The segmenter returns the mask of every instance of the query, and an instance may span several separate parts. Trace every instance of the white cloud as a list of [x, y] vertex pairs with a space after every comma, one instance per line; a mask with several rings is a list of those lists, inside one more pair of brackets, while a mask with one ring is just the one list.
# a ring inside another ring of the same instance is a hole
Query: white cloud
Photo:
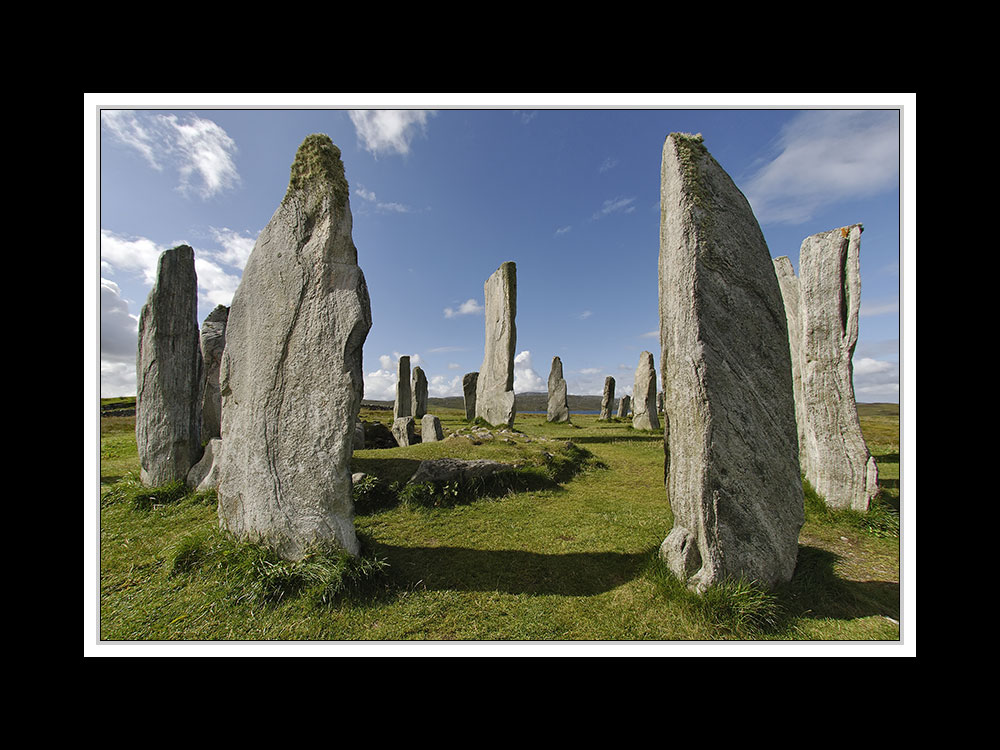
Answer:
[[526, 350], [516, 355], [514, 362], [514, 391], [519, 393], [532, 392], [547, 391], [547, 382], [544, 380], [533, 370], [530, 351]]
[[445, 397], [450, 396], [463, 395], [462, 376], [456, 376], [450, 379], [446, 376], [442, 375], [435, 375], [430, 378], [428, 382], [428, 395], [435, 397]]
[[867, 357], [854, 361], [854, 371], [855, 375], [868, 375], [893, 371], [897, 366], [893, 363], [886, 361], [882, 361]]
[[653, 331], [648, 331], [641, 334], [639, 338], [658, 338], [660, 334], [660, 330], [651, 330]]
[[379, 201], [376, 195], [373, 191], [368, 190], [362, 186], [354, 188], [354, 194], [368, 202], [374, 203], [377, 210], [381, 212], [410, 213], [414, 210], [409, 206], [396, 202], [385, 202]]
[[579, 319], [584, 320], [592, 316], [593, 312], [589, 310], [585, 310], [579, 315]]
[[417, 132], [425, 133], [429, 112], [416, 110], [352, 110], [349, 114], [359, 139], [365, 149], [377, 157], [381, 153], [390, 153], [407, 154], [412, 140]]
[[571, 230], [571, 224], [563, 227], [559, 228], [555, 231], [555, 235], [558, 236], [566, 233]]
[[148, 238], [140, 237], [128, 238], [103, 229], [101, 233], [100, 253], [102, 262], [102, 269], [112, 273], [116, 270], [121, 270], [141, 273], [145, 283], [150, 286], [155, 282], [159, 255], [167, 248], [162, 248]]
[[429, 351], [433, 353], [443, 353], [461, 351], [466, 351], [465, 347], [455, 346], [443, 346], [430, 349]]
[[391, 357], [387, 354], [379, 355], [380, 364], [382, 369], [386, 370], [390, 370], [393, 365], [393, 361]]
[[444, 309], [444, 314], [445, 318], [451, 318], [462, 315], [476, 315], [484, 312], [484, 308], [475, 298], [470, 298], [464, 302], [456, 309], [449, 307]]
[[121, 362], [109, 361], [102, 359], [100, 363], [101, 374], [100, 379], [101, 398], [106, 398], [136, 395], [136, 374], [134, 358], [131, 363], [122, 361]]
[[608, 157], [604, 161], [599, 168], [599, 173], [604, 173], [608, 171], [618, 165], [619, 161], [617, 158]]
[[584, 375], [593, 375], [602, 371], [598, 368], [582, 368], [579, 372]]
[[220, 229], [212, 227], [211, 231], [216, 240], [224, 249], [220, 252], [207, 252], [211, 257], [221, 262], [239, 269], [243, 269], [254, 247], [257, 235], [250, 237], [224, 227]]
[[777, 156], [761, 168], [746, 182], [744, 191], [760, 223], [798, 224], [809, 220], [819, 209], [842, 200], [864, 198], [898, 186], [899, 172], [899, 122], [897, 113], [890, 111], [862, 110], [824, 110], [804, 112], [786, 125], [779, 136]]
[[601, 209], [593, 215], [592, 219], [598, 219], [616, 212], [629, 213], [634, 212], [635, 208], [633, 204], [635, 198], [631, 197], [627, 198], [623, 197], [615, 198], [604, 201]]
[[179, 190], [186, 194], [195, 189], [204, 200], [239, 184], [240, 177], [233, 158], [237, 150], [235, 142], [216, 122], [191, 115], [182, 120], [176, 115], [156, 115], [139, 111], [103, 111], [102, 126], [114, 140], [138, 151], [152, 168], [162, 171], [166, 163], [178, 171], [180, 179]]
[[220, 305], [230, 306], [241, 277], [226, 273], [218, 264], [201, 257], [195, 257], [195, 269], [197, 274], [199, 297], [213, 307]]
[[859, 357], [853, 361], [855, 399], [862, 402], [899, 402], [899, 363], [894, 361], [880, 360], [870, 357]]
[[367, 399], [383, 401], [395, 401], [395, 390], [397, 378], [397, 374], [389, 369], [383, 368], [364, 375], [364, 398]]
[[448, 369], [453, 369], [451, 370], [460, 369], [461, 365], [457, 363], [448, 363], [447, 365]]
[[133, 377], [137, 348], [138, 317], [129, 313], [128, 303], [121, 297], [120, 288], [114, 282], [101, 278], [100, 346], [101, 360], [129, 362], [133, 365]]

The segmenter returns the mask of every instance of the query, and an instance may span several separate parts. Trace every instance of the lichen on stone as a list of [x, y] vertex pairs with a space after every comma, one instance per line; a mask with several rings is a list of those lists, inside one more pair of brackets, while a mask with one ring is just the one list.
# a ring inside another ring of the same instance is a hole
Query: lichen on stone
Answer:
[[291, 167], [287, 195], [295, 191], [304, 190], [315, 185], [328, 188], [332, 191], [339, 205], [347, 201], [349, 191], [340, 150], [326, 134], [313, 134], [306, 137], [300, 145]]

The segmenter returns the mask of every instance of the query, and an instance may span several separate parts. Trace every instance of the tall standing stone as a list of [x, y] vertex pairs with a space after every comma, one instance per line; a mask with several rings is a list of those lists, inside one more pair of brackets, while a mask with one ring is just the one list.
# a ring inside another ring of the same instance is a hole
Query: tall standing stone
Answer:
[[554, 356], [552, 362], [548, 382], [547, 422], [568, 422], [570, 418], [568, 404], [567, 384], [563, 376], [563, 367], [560, 357]]
[[138, 328], [136, 422], [136, 437], [142, 482], [153, 487], [185, 479], [189, 470], [201, 457], [203, 366], [197, 317], [197, 281], [193, 249], [185, 244], [165, 251], [159, 256], [156, 280], [141, 311]]
[[615, 397], [615, 388], [616, 382], [614, 376], [607, 376], [605, 380], [599, 420], [610, 420], [612, 416], [612, 411], [614, 407]]
[[410, 356], [400, 356], [397, 367], [397, 379], [394, 406], [394, 419], [397, 419], [413, 415], [412, 406], [412, 388], [410, 368]]
[[788, 257], [775, 258], [774, 265], [784, 301], [789, 331], [801, 471], [829, 507], [866, 511], [878, 490], [878, 471], [861, 431], [853, 385], [853, 356], [857, 341], [860, 300], [860, 277], [859, 260], [861, 225], [854, 225], [806, 237], [800, 248], [800, 273], [797, 279]]
[[659, 430], [660, 426], [656, 406], [656, 376], [653, 355], [647, 351], [643, 351], [640, 355], [635, 375], [632, 406], [633, 412], [633, 425], [634, 429], [653, 430]]
[[621, 397], [618, 409], [617, 416], [619, 418], [626, 418], [631, 410], [631, 400], [629, 395], [627, 393]]
[[466, 420], [473, 420], [476, 416], [476, 397], [477, 385], [479, 372], [472, 372], [463, 375], [463, 391], [465, 414]]
[[425, 414], [427, 410], [428, 382], [425, 373], [419, 366], [415, 366], [413, 370], [411, 387], [412, 391], [413, 407], [413, 415], [415, 419], [421, 419]]
[[485, 349], [484, 358], [477, 382], [476, 405], [476, 417], [482, 417], [489, 425], [513, 427], [515, 415], [515, 403], [513, 386], [514, 376], [513, 370], [516, 342], [516, 263], [508, 261], [502, 264], [484, 284], [485, 306]]
[[203, 369], [204, 391], [202, 410], [202, 441], [221, 437], [221, 409], [222, 401], [219, 380], [220, 365], [225, 344], [225, 332], [230, 308], [220, 304], [207, 316], [201, 328], [200, 345], [204, 365]]
[[662, 367], [664, 385], [666, 484], [675, 524], [659, 550], [671, 571], [696, 592], [727, 579], [746, 579], [768, 587], [790, 579], [795, 569], [799, 532], [804, 519], [787, 326], [781, 296], [768, 247], [747, 200], [703, 145], [701, 137], [675, 133], [667, 136], [662, 153], [659, 294]]
[[239, 537], [272, 546], [283, 558], [298, 559], [313, 543], [332, 543], [353, 555], [360, 551], [355, 531], [350, 464], [356, 425], [363, 393], [362, 348], [372, 323], [368, 290], [353, 240], [348, 188], [339, 148], [325, 135], [309, 135], [297, 149], [286, 194], [252, 249], [230, 307], [220, 379], [223, 399], [222, 431], [224, 444], [218, 494], [220, 525]]
[[663, 412], [663, 395], [662, 391], [657, 393], [656, 401], [657, 407], [657, 412], [658, 414]]
[[423, 443], [440, 441], [444, 439], [443, 432], [439, 417], [429, 414], [425, 414], [421, 420], [421, 442]]

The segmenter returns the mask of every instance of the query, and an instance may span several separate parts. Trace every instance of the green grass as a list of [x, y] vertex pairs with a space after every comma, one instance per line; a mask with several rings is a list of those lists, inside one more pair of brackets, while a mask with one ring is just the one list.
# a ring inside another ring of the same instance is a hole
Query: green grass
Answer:
[[[355, 559], [320, 547], [296, 564], [280, 560], [264, 548], [235, 540], [218, 529], [214, 493], [192, 494], [178, 487], [144, 488], [138, 482], [133, 419], [102, 418], [101, 457], [99, 636], [105, 641], [609, 641], [704, 642], [725, 640], [892, 641], [899, 640], [899, 526], [866, 523], [807, 504], [797, 571], [791, 583], [768, 592], [740, 580], [716, 587], [700, 598], [683, 588], [658, 559], [658, 547], [674, 522], [663, 486], [663, 445], [660, 433], [633, 430], [629, 422], [599, 422], [596, 415], [574, 415], [571, 424], [548, 424], [544, 415], [519, 415], [512, 433], [494, 429], [490, 440], [460, 437], [402, 448], [356, 451], [352, 469], [369, 475], [355, 490], [357, 530], [363, 553]], [[515, 464], [517, 470], [492, 482], [407, 491], [403, 488], [421, 460], [446, 456], [491, 459]], [[862, 416], [862, 425], [885, 480], [886, 514], [899, 507], [899, 439], [885, 415]], [[446, 434], [472, 429], [459, 410], [436, 410]], [[388, 424], [392, 414], [371, 410], [362, 418]]]

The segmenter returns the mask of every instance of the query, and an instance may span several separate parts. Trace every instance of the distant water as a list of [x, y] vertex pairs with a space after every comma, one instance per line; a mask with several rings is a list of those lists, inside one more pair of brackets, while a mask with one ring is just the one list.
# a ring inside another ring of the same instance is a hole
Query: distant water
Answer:
[[[587, 415], [600, 414], [600, 410], [570, 410], [570, 415], [575, 414]], [[547, 411], [520, 411], [520, 410], [516, 412], [519, 414], [547, 414]]]

